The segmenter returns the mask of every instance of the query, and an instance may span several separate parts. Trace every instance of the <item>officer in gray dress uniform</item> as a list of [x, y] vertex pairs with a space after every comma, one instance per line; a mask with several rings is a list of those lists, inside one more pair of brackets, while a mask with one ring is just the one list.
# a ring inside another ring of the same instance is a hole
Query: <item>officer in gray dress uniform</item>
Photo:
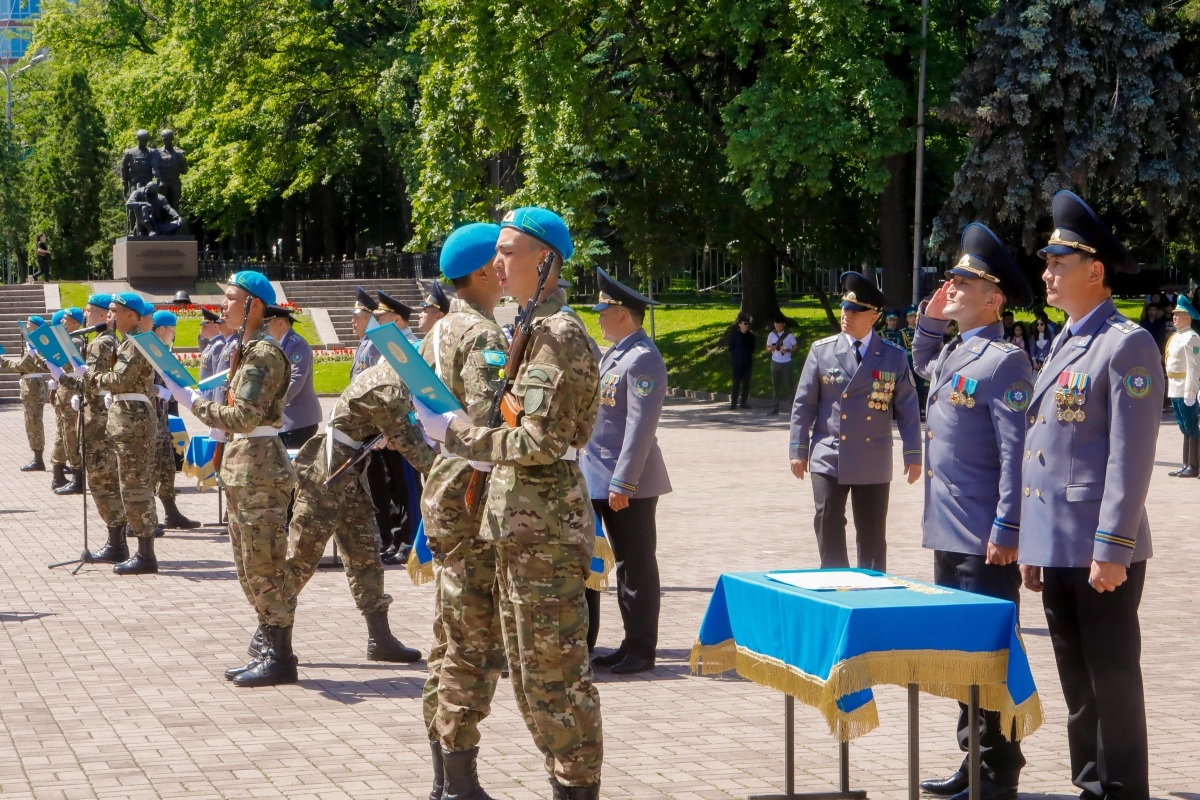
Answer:
[[[973, 223], [962, 232], [962, 256], [918, 318], [913, 346], [913, 363], [918, 375], [930, 381], [927, 409], [923, 546], [933, 550], [936, 584], [1019, 603], [1021, 576], [1016, 562], [1020, 528], [1021, 482], [1025, 432], [1024, 416], [1033, 394], [1032, 363], [1023, 349], [1005, 342], [1001, 314], [1008, 305], [1027, 306], [1032, 300], [1031, 290], [1015, 260], [997, 237], [984, 225]], [[1019, 742], [1001, 728], [999, 711], [983, 711], [980, 722], [982, 800], [1015, 800], [1020, 772], [1025, 763]], [[969, 797], [967, 759], [949, 779], [922, 781], [923, 791], [964, 800]], [[961, 702], [957, 736], [960, 749], [967, 752], [969, 739], [968, 710]], [[952, 318], [962, 333], [944, 347], [944, 335]]]
[[206, 308], [201, 308], [202, 320], [201, 332], [210, 331], [211, 335], [202, 337], [201, 354], [199, 366], [199, 375], [201, 382], [217, 372], [216, 365], [223, 349], [226, 336], [221, 326], [221, 316]]
[[[597, 269], [600, 323], [605, 339], [613, 343], [600, 360], [600, 406], [596, 425], [579, 461], [595, 509], [601, 520], [615, 557], [618, 600], [625, 634], [619, 649], [592, 660], [595, 665], [611, 667], [614, 673], [627, 674], [654, 669], [660, 607], [660, 585], [656, 551], [656, 509], [658, 498], [672, 489], [655, 435], [667, 389], [667, 370], [662, 356], [642, 326], [645, 310], [656, 302], [613, 280], [602, 270]], [[593, 643], [599, 619], [599, 593], [588, 593], [590, 618], [589, 643]]]
[[790, 456], [792, 473], [801, 480], [811, 471], [816, 510], [815, 527], [822, 568], [848, 567], [845, 507], [850, 498], [857, 532], [858, 567], [886, 571], [886, 518], [892, 469], [892, 421], [894, 412], [903, 444], [903, 462], [909, 484], [921, 476], [920, 410], [907, 352], [872, 332], [886, 298], [870, 279], [857, 272], [845, 272], [841, 277], [844, 291], [841, 316], [841, 333], [814, 342], [808, 353], [796, 393], [791, 419]]
[[355, 333], [360, 339], [353, 361], [349, 378], [351, 383], [364, 370], [376, 364], [381, 355], [373, 343], [365, 337], [365, 332], [373, 327], [373, 314], [379, 307], [379, 303], [360, 287], [356, 287], [356, 301], [352, 311], [352, 323]]
[[1047, 303], [1065, 311], [1068, 319], [1037, 379], [1026, 420], [1019, 559], [1025, 587], [1041, 592], [1067, 709], [1072, 778], [1085, 800], [1145, 800], [1149, 797], [1147, 732], [1140, 661], [1141, 646], [1138, 610], [1152, 547], [1145, 503], [1152, 471], [1165, 389], [1159, 351], [1151, 334], [1117, 312], [1110, 295], [1114, 274], [1139, 272], [1137, 262], [1103, 222], [1079, 197], [1063, 190], [1052, 201], [1055, 230], [1040, 254], [1046, 261]]
[[264, 317], [273, 338], [277, 340], [289, 363], [291, 374], [283, 411], [283, 427], [279, 437], [286, 449], [298, 449], [316, 434], [323, 415], [313, 382], [312, 346], [292, 328], [295, 321], [292, 310], [277, 306], [269, 306], [264, 312]]

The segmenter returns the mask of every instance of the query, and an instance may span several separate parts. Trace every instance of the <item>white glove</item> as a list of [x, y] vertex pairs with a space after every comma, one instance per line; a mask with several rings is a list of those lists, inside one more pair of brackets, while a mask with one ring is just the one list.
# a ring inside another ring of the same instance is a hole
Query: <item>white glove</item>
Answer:
[[73, 374], [77, 377], [82, 378], [86, 375], [88, 369], [86, 364], [81, 364], [75, 366], [73, 370]]
[[1184, 400], [1185, 405], [1189, 407], [1194, 406], [1197, 401], [1197, 395], [1185, 395]]
[[70, 404], [73, 410], [77, 412], [81, 411], [81, 398], [78, 394], [71, 397]]
[[493, 468], [493, 464], [490, 462], [486, 462], [469, 460], [468, 463], [477, 471], [485, 473], [489, 473]]
[[110, 409], [114, 401], [111, 394], [104, 394], [104, 404], [106, 409]]
[[172, 398], [171, 390], [164, 386], [160, 385], [156, 385], [156, 389], [158, 394], [159, 399], [166, 401]]
[[189, 387], [182, 387], [177, 385], [169, 378], [164, 376], [163, 380], [169, 393], [178, 402], [181, 407], [191, 410], [195, 400], [202, 397], [200, 392]]
[[439, 453], [441, 452], [441, 445], [430, 438], [423, 428], [417, 428], [421, 433], [423, 439], [428, 446], [433, 450]]
[[57, 389], [58, 385], [57, 381], [52, 379], [53, 380], [48, 381], [47, 387], [49, 392], [52, 393]]
[[63, 373], [63, 370], [54, 364], [49, 361], [47, 365], [50, 373], [55, 380], [60, 379]]
[[428, 437], [438, 442], [445, 442], [446, 432], [451, 421], [455, 419], [455, 414], [448, 412], [444, 414], [437, 414], [418, 398], [413, 396], [412, 401], [419, 420]]
[[214, 428], [209, 428], [208, 437], [212, 440], [218, 442], [226, 442], [227, 438], [226, 433], [222, 430]]
[[26, 351], [29, 356], [36, 356], [37, 354], [35, 349], [31, 344], [27, 342], [26, 347]]

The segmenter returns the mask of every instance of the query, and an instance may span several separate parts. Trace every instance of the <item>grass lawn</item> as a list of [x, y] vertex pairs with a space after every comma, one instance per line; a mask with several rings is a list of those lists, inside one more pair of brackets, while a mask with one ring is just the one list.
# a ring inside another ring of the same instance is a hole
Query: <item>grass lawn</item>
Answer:
[[[179, 320], [176, 330], [175, 347], [180, 348], [196, 348], [198, 344], [198, 338], [203, 318], [187, 318]], [[309, 317], [303, 316], [296, 318], [295, 331], [311, 344], [320, 347], [320, 341]]]
[[82, 309], [85, 305], [88, 297], [92, 294], [92, 286], [88, 283], [59, 283], [60, 302], [63, 308], [77, 307]]

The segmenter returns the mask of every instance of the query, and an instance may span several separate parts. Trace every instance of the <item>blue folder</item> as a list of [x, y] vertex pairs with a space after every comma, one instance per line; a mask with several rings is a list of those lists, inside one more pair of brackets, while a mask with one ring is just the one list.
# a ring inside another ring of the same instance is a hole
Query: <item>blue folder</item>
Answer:
[[462, 412], [462, 408], [453, 394], [424, 360], [395, 323], [388, 323], [365, 333], [366, 337], [373, 342], [414, 396], [419, 398], [436, 413]]
[[19, 320], [18, 324], [27, 340], [46, 361], [63, 370], [70, 370], [77, 364], [84, 364], [83, 358], [64, 327], [46, 324], [30, 331], [26, 323]]
[[156, 371], [164, 377], [169, 379], [177, 385], [187, 387], [195, 387], [201, 390], [205, 390], [217, 387], [223, 384], [228, 372], [219, 373], [201, 382], [197, 381], [153, 332], [146, 333], [132, 334], [131, 338], [142, 354], [149, 360]]

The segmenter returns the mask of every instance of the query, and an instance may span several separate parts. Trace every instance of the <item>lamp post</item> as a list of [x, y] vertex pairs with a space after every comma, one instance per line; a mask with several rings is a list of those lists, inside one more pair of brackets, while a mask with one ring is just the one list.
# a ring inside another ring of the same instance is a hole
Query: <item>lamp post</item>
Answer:
[[921, 260], [923, 181], [925, 138], [925, 123], [924, 100], [926, 77], [927, 36], [928, 20], [928, 0], [922, 0], [921, 48], [919, 75], [917, 119], [918, 124], [915, 173], [914, 232], [912, 289], [914, 306], [920, 302], [920, 278]]
[[15, 78], [35, 65], [49, 59], [49, 52], [44, 50], [32, 58], [27, 64], [14, 72], [10, 72], [9, 67], [0, 67], [0, 74], [5, 78], [6, 96], [6, 120], [8, 129], [11, 130], [12, 126], [12, 82]]

